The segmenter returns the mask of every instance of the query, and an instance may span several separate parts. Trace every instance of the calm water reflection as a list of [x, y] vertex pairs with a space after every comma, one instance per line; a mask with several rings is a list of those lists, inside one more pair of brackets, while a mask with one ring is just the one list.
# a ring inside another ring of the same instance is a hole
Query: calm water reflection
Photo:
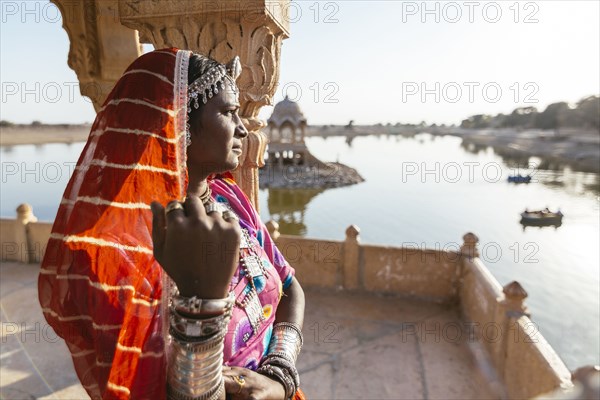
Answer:
[[280, 231], [287, 234], [304, 236], [307, 232], [307, 228], [304, 222], [308, 204], [318, 195], [324, 191], [323, 189], [298, 189], [294, 190], [280, 189], [269, 189], [268, 196], [268, 209], [272, 219], [278, 222]]
[[[342, 137], [306, 139], [311, 152], [324, 161], [339, 161], [357, 169], [366, 181], [350, 187], [326, 190], [261, 190], [260, 211], [265, 222], [271, 218], [278, 220], [282, 232], [318, 238], [343, 240], [346, 227], [353, 223], [361, 228], [361, 242], [412, 247], [457, 249], [465, 232], [472, 231], [479, 236], [481, 258], [502, 284], [518, 279], [529, 293], [527, 301], [535, 323], [570, 368], [600, 363], [600, 286], [599, 267], [600, 216], [599, 207], [600, 184], [598, 174], [572, 172], [568, 170], [554, 171], [542, 168], [542, 160], [501, 157], [490, 149], [463, 145], [460, 138], [420, 134], [413, 137], [391, 136], [356, 137], [351, 140]], [[53, 220], [69, 176], [84, 144], [52, 144], [41, 146], [17, 146], [11, 149], [1, 148], [2, 184], [0, 211], [2, 216], [14, 217], [17, 204], [26, 201], [33, 205], [35, 213], [41, 220]], [[523, 209], [545, 208], [560, 209], [566, 215], [560, 228], [522, 228], [519, 222]], [[534, 174], [533, 182], [526, 185], [509, 184], [505, 178], [516, 172]]]
[[[600, 355], [599, 247], [600, 235], [599, 203], [600, 185], [598, 174], [545, 170], [540, 159], [518, 159], [498, 156], [492, 149], [464, 146], [460, 138], [421, 134], [414, 137], [388, 136], [355, 137], [350, 142], [345, 138], [310, 138], [307, 143], [313, 154], [325, 161], [339, 161], [357, 169], [367, 181], [354, 186], [324, 191], [301, 207], [302, 212], [296, 215], [295, 226], [306, 227], [306, 237], [343, 240], [346, 227], [353, 223], [360, 227], [362, 242], [428, 248], [457, 249], [465, 232], [472, 231], [479, 236], [481, 257], [503, 285], [513, 280], [521, 282], [529, 293], [527, 303], [538, 327], [571, 368], [586, 364], [599, 364]], [[565, 215], [561, 227], [521, 227], [519, 214], [525, 209], [545, 208], [560, 209]], [[282, 204], [271, 208], [271, 190], [261, 190], [261, 216], [280, 220]], [[533, 174], [533, 183], [517, 185], [508, 183], [506, 178], [513, 173]], [[283, 233], [298, 233], [287, 229], [287, 224], [279, 224]]]

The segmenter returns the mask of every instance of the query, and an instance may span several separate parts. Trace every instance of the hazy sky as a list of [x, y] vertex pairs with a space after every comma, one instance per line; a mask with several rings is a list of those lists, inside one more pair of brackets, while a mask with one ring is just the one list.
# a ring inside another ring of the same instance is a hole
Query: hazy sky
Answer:
[[[310, 124], [336, 123], [345, 124], [352, 118], [356, 124], [387, 123], [458, 123], [467, 116], [480, 113], [509, 113], [517, 106], [535, 106], [541, 109], [555, 101], [577, 102], [581, 97], [600, 93], [600, 10], [598, 1], [458, 1], [454, 2], [420, 1], [310, 1], [293, 2], [287, 13], [291, 21], [291, 37], [283, 42], [280, 82], [275, 101], [282, 100], [285, 91], [299, 102]], [[75, 73], [67, 66], [68, 40], [55, 6], [46, 1], [0, 1], [1, 22], [0, 67], [2, 86], [1, 119], [26, 124], [34, 120], [52, 123], [77, 123], [93, 121], [95, 114], [90, 101], [80, 96]], [[261, 115], [268, 117], [272, 109], [265, 106]]]

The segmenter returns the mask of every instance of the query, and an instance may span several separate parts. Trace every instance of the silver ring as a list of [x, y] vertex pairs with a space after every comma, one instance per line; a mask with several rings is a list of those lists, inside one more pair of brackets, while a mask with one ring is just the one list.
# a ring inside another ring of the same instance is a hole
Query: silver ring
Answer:
[[181, 203], [177, 201], [178, 202], [172, 202], [167, 205], [165, 211], [166, 209], [166, 214], [167, 214], [175, 210], [181, 209], [182, 211], [184, 208]]
[[206, 204], [205, 207], [206, 213], [208, 214], [212, 212], [217, 212], [221, 213], [223, 212], [222, 207], [220, 204], [213, 202]]
[[228, 220], [226, 221], [232, 220], [239, 221], [239, 218], [233, 211], [229, 210], [224, 210], [222, 214], [223, 219]]

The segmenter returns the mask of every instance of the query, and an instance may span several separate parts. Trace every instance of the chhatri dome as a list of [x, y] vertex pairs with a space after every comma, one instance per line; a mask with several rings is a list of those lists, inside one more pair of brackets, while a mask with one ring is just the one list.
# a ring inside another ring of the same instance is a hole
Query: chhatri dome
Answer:
[[304, 137], [307, 121], [297, 102], [291, 101], [287, 95], [285, 99], [275, 105], [274, 110], [271, 116], [268, 120], [270, 143], [304, 143]]
[[268, 119], [269, 126], [273, 125], [279, 129], [284, 123], [288, 122], [296, 127], [300, 127], [301, 123], [305, 125], [307, 121], [297, 102], [290, 100], [287, 95], [284, 100], [276, 104], [272, 116]]
[[265, 159], [267, 163], [281, 165], [303, 165], [310, 156], [305, 144], [305, 129], [307, 125], [307, 121], [297, 102], [291, 101], [287, 95], [284, 100], [276, 104], [272, 114], [268, 121], [269, 130], [267, 135], [269, 140]]

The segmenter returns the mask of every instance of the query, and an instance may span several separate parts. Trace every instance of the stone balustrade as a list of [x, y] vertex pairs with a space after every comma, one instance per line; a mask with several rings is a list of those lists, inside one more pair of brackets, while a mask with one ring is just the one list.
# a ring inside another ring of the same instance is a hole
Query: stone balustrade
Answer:
[[[459, 252], [369, 245], [360, 244], [360, 229], [353, 225], [347, 227], [345, 241], [320, 240], [279, 234], [277, 222], [269, 221], [266, 225], [281, 252], [296, 270], [296, 275], [304, 287], [329, 290], [365, 292], [413, 298], [445, 304], [456, 308], [462, 317], [463, 323], [456, 333], [469, 343], [475, 362], [498, 398], [529, 398], [558, 389], [566, 390], [572, 387], [571, 374], [560, 358], [546, 341], [530, 318], [524, 301], [528, 294], [517, 281], [502, 287], [478, 257], [477, 237], [469, 232], [463, 237], [464, 243]], [[0, 219], [2, 261], [41, 262], [52, 224], [38, 221], [29, 205], [19, 205], [16, 219]]]

